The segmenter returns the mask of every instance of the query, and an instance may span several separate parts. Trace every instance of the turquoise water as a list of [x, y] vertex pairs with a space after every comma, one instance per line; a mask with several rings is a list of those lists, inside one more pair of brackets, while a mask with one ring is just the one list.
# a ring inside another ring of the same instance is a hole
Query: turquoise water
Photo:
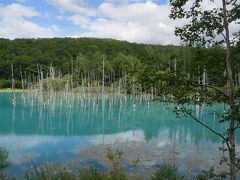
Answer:
[[[16, 93], [16, 105], [12, 105], [12, 99], [13, 93], [0, 93], [0, 146], [8, 149], [10, 153], [10, 160], [13, 162], [15, 170], [19, 167], [25, 165], [32, 159], [38, 162], [46, 161], [51, 162], [57, 161], [62, 162], [72, 161], [73, 162], [83, 162], [94, 161], [107, 168], [107, 161], [104, 154], [106, 147], [121, 149], [125, 152], [126, 159], [129, 161], [136, 158], [140, 159], [139, 166], [146, 167], [153, 167], [157, 163], [161, 163], [165, 161], [173, 162], [179, 166], [181, 171], [185, 173], [193, 173], [217, 163], [222, 154], [218, 149], [221, 144], [221, 139], [189, 118], [183, 117], [179, 118], [170, 110], [176, 106], [171, 104], [166, 107], [163, 103], [156, 101], [151, 101], [149, 97], [140, 97], [112, 95], [108, 95], [103, 99], [96, 95], [76, 95], [74, 98], [63, 94], [56, 94], [53, 98], [46, 95], [40, 96], [33, 93], [26, 94], [22, 93]], [[219, 131], [226, 129], [226, 125], [218, 123], [218, 118], [212, 113], [213, 109], [217, 112], [223, 112], [224, 108], [222, 104], [218, 104], [213, 107], [203, 106], [191, 106], [195, 110], [194, 114], [211, 127]]]

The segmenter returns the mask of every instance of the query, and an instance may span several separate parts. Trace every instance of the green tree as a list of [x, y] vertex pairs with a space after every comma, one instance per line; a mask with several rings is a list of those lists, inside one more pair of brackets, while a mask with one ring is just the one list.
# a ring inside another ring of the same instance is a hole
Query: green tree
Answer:
[[[201, 96], [210, 101], [216, 101], [216, 100], [225, 102], [229, 105], [230, 109], [228, 113], [224, 115], [223, 121], [227, 121], [230, 125], [226, 134], [219, 133], [208, 127], [190, 114], [186, 109], [184, 109], [185, 113], [189, 115], [201, 124], [209, 129], [216, 134], [221, 137], [226, 144], [229, 155], [230, 174], [231, 180], [236, 180], [237, 163], [238, 161], [236, 154], [235, 132], [238, 126], [240, 120], [239, 109], [239, 98], [237, 95], [234, 79], [233, 77], [234, 73], [234, 68], [232, 62], [232, 56], [231, 52], [233, 48], [234, 41], [232, 41], [239, 32], [231, 32], [230, 25], [234, 23], [239, 23], [240, 17], [240, 2], [236, 0], [221, 0], [217, 1], [211, 0], [207, 1], [199, 0], [189, 1], [191, 0], [170, 0], [171, 10], [170, 18], [175, 19], [189, 19], [190, 22], [181, 27], [176, 27], [175, 34], [183, 40], [191, 45], [222, 44], [223, 44], [226, 49], [226, 54], [225, 65], [227, 72], [226, 92], [224, 92], [208, 85], [200, 84], [198, 86], [204, 86], [203, 91], [197, 91]], [[187, 81], [187, 76], [183, 85], [190, 90], [190, 92], [195, 94], [191, 85], [197, 86], [196, 84]], [[219, 3], [213, 9], [204, 9], [202, 4], [207, 2], [208, 3]], [[220, 93], [222, 98], [220, 99], [210, 93], [208, 93], [206, 88], [211, 88]], [[179, 101], [182, 97], [176, 96], [180, 104], [186, 103], [183, 100]], [[172, 93], [176, 93], [176, 91], [172, 91]], [[205, 94], [202, 94], [204, 90]], [[181, 95], [187, 95], [186, 93]]]
[[83, 54], [79, 54], [76, 59], [75, 64], [75, 68], [80, 74], [82, 73], [87, 74], [90, 68], [89, 67], [88, 59]]

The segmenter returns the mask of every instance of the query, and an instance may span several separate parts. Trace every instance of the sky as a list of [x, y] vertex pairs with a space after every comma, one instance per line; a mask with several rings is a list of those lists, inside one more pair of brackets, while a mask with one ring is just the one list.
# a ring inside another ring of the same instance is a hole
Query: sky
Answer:
[[86, 37], [111, 38], [121, 40], [126, 40], [131, 42], [157, 44], [175, 44], [179, 42], [178, 38], [174, 36], [174, 21], [169, 19], [170, 8], [168, 4], [167, 0], [0, 0], [0, 38], [6, 38], [10, 39], [21, 38], [40, 38], [63, 37]]
[[[169, 17], [170, 11], [168, 0], [0, 0], [0, 38], [6, 38], [10, 39], [21, 38], [40, 38], [63, 37], [86, 37], [111, 38], [121, 40], [126, 40], [130, 42], [156, 44], [160, 44], [164, 45], [169, 44], [179, 44], [180, 40], [174, 34], [174, 27], [182, 24], [178, 21], [171, 20]], [[207, 3], [206, 7], [210, 5]]]

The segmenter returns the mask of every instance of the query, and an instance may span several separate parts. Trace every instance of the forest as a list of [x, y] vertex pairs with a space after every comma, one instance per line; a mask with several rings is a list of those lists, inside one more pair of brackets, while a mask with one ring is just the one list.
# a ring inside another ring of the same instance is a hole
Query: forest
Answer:
[[[44, 72], [44, 76], [48, 75], [50, 66], [57, 68], [62, 77], [66, 76], [70, 74], [74, 74], [74, 80], [78, 81], [81, 79], [87, 78], [90, 82], [94, 79], [102, 80], [103, 67], [104, 62], [104, 74], [106, 81], [106, 86], [113, 82], [125, 77], [129, 86], [133, 84], [141, 84], [145, 92], [155, 85], [157, 74], [167, 71], [172, 71], [187, 74], [190, 79], [199, 83], [208, 84], [221, 87], [224, 86], [227, 78], [226, 75], [225, 62], [226, 50], [223, 46], [217, 45], [206, 47], [195, 46], [195, 47], [167, 45], [166, 46], [158, 45], [130, 43], [130, 42], [111, 39], [83, 38], [53, 38], [49, 39], [17, 39], [13, 40], [5, 39], [0, 39], [0, 88], [11, 88], [12, 84], [11, 67], [13, 67], [14, 78], [16, 82], [16, 88], [21, 88], [21, 79], [37, 74], [39, 67]], [[240, 41], [232, 48], [232, 57], [235, 69], [234, 72], [235, 81], [239, 86], [240, 82]]]

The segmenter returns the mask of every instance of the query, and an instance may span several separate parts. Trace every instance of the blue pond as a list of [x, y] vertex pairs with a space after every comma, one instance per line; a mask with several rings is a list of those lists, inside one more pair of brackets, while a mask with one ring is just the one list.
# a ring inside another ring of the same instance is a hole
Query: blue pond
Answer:
[[[152, 167], [159, 163], [168, 162], [175, 163], [183, 174], [193, 174], [209, 167], [218, 165], [219, 159], [223, 154], [218, 149], [221, 144], [221, 139], [194, 121], [190, 118], [183, 117], [177, 118], [175, 113], [171, 112], [175, 105], [173, 104], [164, 105], [164, 103], [157, 101], [152, 101], [150, 96], [141, 96], [107, 95], [103, 98], [95, 94], [84, 94], [66, 95], [63, 93], [56, 93], [52, 95], [32, 93], [16, 93], [16, 103], [14, 106], [12, 102], [13, 93], [3, 92], [0, 95], [0, 146], [5, 148], [10, 151], [9, 160], [14, 164], [11, 169], [15, 174], [20, 172], [21, 167], [28, 167], [31, 159], [37, 162], [66, 162], [81, 163], [95, 162], [102, 168], [108, 167], [109, 163], [105, 156], [106, 148], [119, 149], [123, 150], [126, 161], [126, 166], [137, 157], [140, 161], [138, 165], [144, 175], [148, 173], [143, 171]], [[211, 127], [219, 131], [226, 129], [226, 124], [219, 124], [217, 116], [212, 113], [213, 109], [217, 112], [223, 112], [225, 107], [221, 104], [217, 104], [212, 107], [206, 106], [192, 106], [195, 115]], [[224, 170], [225, 167], [218, 166], [219, 171]]]

